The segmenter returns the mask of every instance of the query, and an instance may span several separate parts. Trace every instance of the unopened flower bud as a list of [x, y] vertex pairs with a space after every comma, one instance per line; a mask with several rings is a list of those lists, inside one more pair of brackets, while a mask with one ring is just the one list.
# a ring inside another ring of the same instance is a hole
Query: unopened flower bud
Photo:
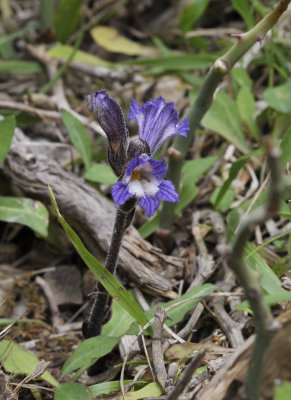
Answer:
[[113, 170], [119, 177], [125, 167], [127, 159], [126, 152], [127, 152], [128, 134], [123, 113], [118, 103], [104, 90], [97, 91], [93, 94], [87, 96], [86, 98], [88, 110], [95, 113], [98, 122], [107, 136], [109, 144], [108, 157], [109, 162]]

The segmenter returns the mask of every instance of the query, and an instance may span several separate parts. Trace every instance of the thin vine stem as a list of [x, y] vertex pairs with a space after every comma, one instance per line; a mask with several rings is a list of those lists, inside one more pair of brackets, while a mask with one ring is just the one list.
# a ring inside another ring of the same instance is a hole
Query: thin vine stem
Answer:
[[[168, 153], [169, 160], [169, 164], [167, 176], [175, 185], [178, 191], [181, 179], [181, 171], [185, 157], [192, 142], [196, 130], [201, 120], [212, 104], [213, 96], [219, 84], [227, 73], [229, 73], [237, 61], [258, 41], [262, 44], [262, 40], [266, 34], [276, 23], [282, 14], [286, 11], [291, 0], [281, 0], [277, 7], [262, 19], [259, 23], [246, 33], [242, 34], [236, 35], [236, 43], [220, 58], [216, 60], [214, 64], [210, 69], [199, 91], [196, 99], [194, 103], [191, 107], [187, 115], [190, 127], [190, 132], [186, 138], [179, 136], [176, 137]], [[172, 229], [176, 204], [164, 202], [160, 218], [160, 236], [162, 240], [170, 235]]]

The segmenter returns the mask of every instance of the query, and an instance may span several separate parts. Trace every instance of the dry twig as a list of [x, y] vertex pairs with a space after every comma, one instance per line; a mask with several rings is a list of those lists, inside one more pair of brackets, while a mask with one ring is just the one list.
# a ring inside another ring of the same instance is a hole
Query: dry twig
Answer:
[[236, 275], [245, 292], [255, 316], [255, 322], [257, 334], [247, 375], [245, 389], [248, 400], [257, 400], [259, 397], [261, 380], [269, 347], [273, 337], [280, 326], [274, 319], [264, 297], [258, 278], [257, 273], [247, 265], [244, 259], [244, 251], [250, 234], [256, 225], [262, 223], [277, 213], [284, 189], [284, 183], [280, 158], [281, 152], [270, 139], [265, 141], [271, 177], [269, 197], [266, 206], [257, 209], [251, 214], [243, 219], [235, 236], [230, 257], [229, 265]]
[[165, 366], [164, 361], [162, 346], [162, 339], [163, 325], [167, 317], [164, 309], [160, 307], [156, 307], [155, 312], [155, 318], [153, 335], [152, 342], [152, 351], [154, 371], [158, 381], [164, 391], [165, 389], [165, 384], [167, 380], [167, 374]]

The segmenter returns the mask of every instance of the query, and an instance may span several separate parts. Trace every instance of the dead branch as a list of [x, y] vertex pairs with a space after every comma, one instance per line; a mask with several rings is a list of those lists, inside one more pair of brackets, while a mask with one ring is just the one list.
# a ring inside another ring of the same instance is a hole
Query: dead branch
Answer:
[[[62, 214], [80, 235], [91, 252], [102, 261], [108, 249], [113, 225], [113, 205], [103, 196], [95, 190], [81, 178], [68, 171], [64, 170], [52, 157], [44, 152], [41, 143], [33, 142], [17, 127], [11, 147], [4, 164], [3, 169], [4, 174], [9, 178], [26, 194], [34, 198], [40, 199], [49, 205], [48, 184], [52, 187]], [[175, 257], [165, 256], [161, 251], [142, 239], [132, 226], [126, 233], [121, 250], [119, 260], [120, 269], [128, 278], [146, 291], [151, 292], [171, 298], [176, 298], [176, 293], [172, 291], [172, 283], [156, 271], [166, 271], [167, 267], [174, 268], [181, 273], [183, 266], [183, 260]]]

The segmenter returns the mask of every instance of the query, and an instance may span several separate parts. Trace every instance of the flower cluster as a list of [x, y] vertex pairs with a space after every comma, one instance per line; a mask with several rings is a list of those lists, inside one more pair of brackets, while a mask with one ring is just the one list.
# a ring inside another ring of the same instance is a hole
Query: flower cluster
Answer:
[[168, 103], [161, 97], [140, 106], [133, 99], [130, 108], [129, 119], [136, 119], [139, 129], [139, 140], [128, 143], [128, 134], [123, 114], [119, 104], [103, 90], [87, 97], [88, 110], [96, 113], [96, 117], [108, 138], [109, 146], [108, 159], [113, 171], [122, 178], [112, 188], [112, 194], [116, 206], [122, 206], [129, 198], [136, 198], [148, 217], [153, 216], [160, 203], [160, 199], [175, 203], [180, 200], [171, 181], [163, 180], [167, 167], [165, 160], [156, 161], [152, 157], [161, 146], [165, 140], [174, 135], [181, 135], [185, 137], [189, 131], [189, 125], [187, 119], [178, 124], [178, 115], [172, 103]]

